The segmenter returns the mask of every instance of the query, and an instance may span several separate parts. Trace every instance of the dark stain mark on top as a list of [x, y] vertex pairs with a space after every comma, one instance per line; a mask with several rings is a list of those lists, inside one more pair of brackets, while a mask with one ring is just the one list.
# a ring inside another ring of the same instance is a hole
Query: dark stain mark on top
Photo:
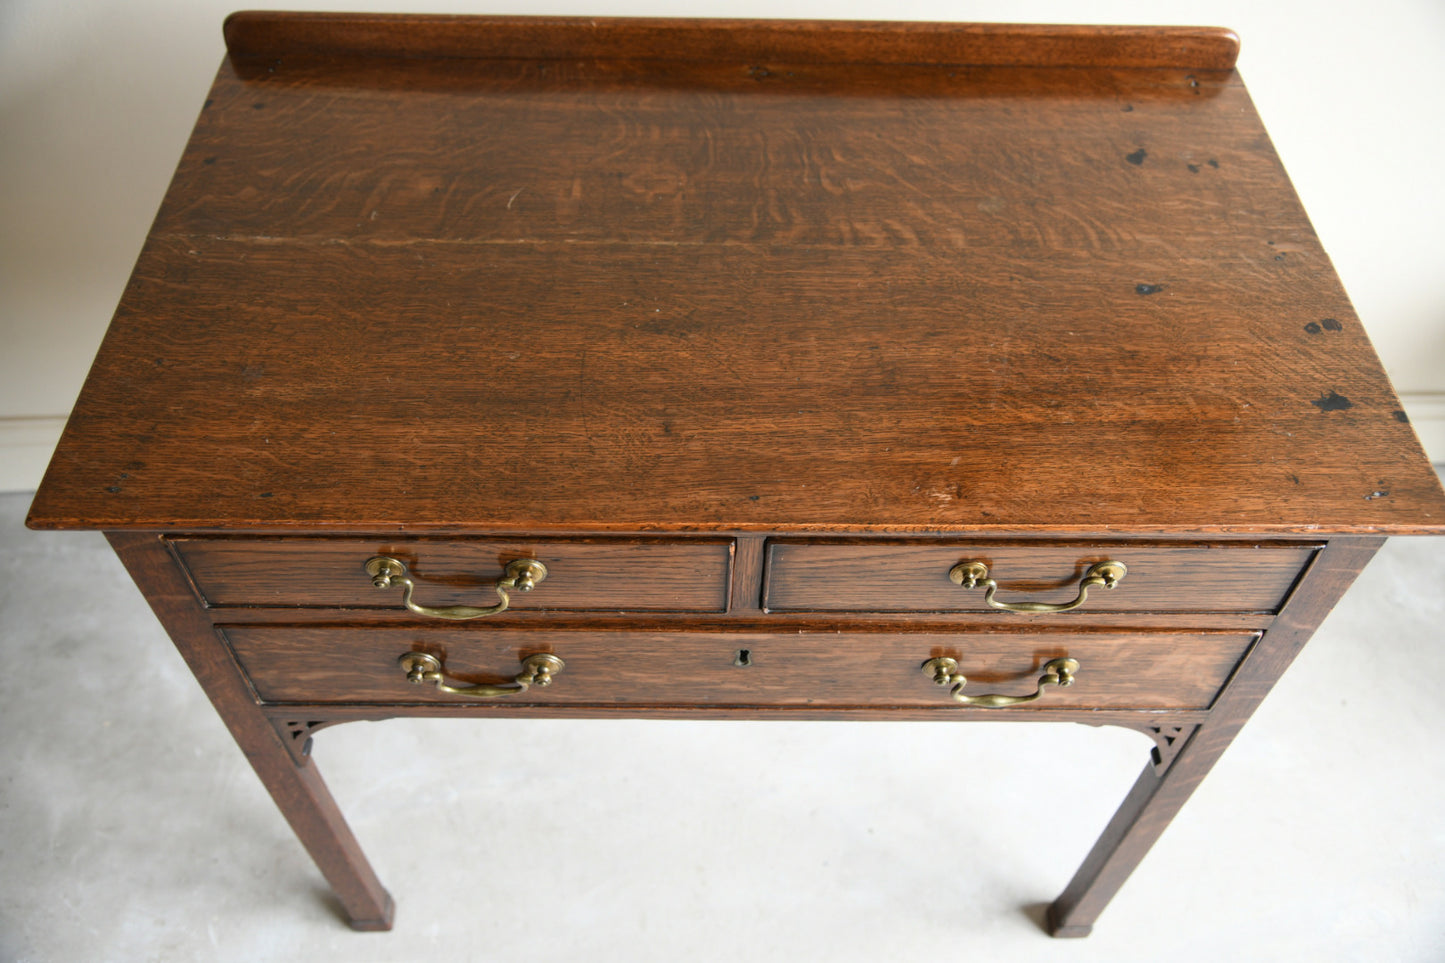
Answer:
[[108, 486], [105, 490], [109, 493], [119, 493], [123, 490], [118, 486]]
[[217, 162], [217, 157], [213, 156], [210, 156], [203, 159], [203, 165], [211, 165]]
[[266, 105], [264, 102], [256, 102], [252, 104], [252, 109], [259, 110], [264, 109]]
[[1186, 79], [1194, 94], [1198, 95], [1199, 93], [1200, 84], [1194, 76], [1190, 75], [1186, 77]]
[[1409, 418], [1405, 411], [1401, 410], [1393, 410], [1392, 415], [1396, 421], [1400, 423], [1409, 424]]
[[1217, 159], [1212, 158], [1207, 161], [1208, 165], [1217, 170], [1220, 166]]
[[1300, 480], [1296, 474], [1291, 473], [1288, 477], [1290, 478], [1294, 485], [1300, 485]]
[[1322, 332], [1322, 328], [1320, 324], [1316, 322], [1310, 322], [1304, 325], [1304, 330], [1310, 334], [1317, 335]]
[[1132, 104], [1125, 104], [1123, 108], [1122, 107], [1122, 112], [1131, 112], [1135, 109]]
[[1166, 286], [1162, 284], [1148, 284], [1142, 283], [1135, 286], [1135, 290], [1136, 294], [1143, 296], [1155, 294], [1163, 290]]
[[760, 81], [772, 76], [772, 72], [764, 66], [758, 65], [748, 67], [748, 74], [755, 80]]
[[273, 497], [273, 493], [268, 491], [269, 492], [263, 492], [259, 494], [259, 498], [269, 498]]
[[1390, 491], [1386, 489], [1378, 489], [1365, 496], [1365, 500], [1372, 500], [1390, 496]]
[[1137, 166], [1142, 165], [1147, 156], [1146, 150], [1142, 147], [1133, 152], [1126, 155], [1125, 159], [1130, 163]]
[[212, 98], [208, 98], [203, 105], [203, 109], [209, 109], [214, 104], [215, 100]]
[[1199, 165], [1190, 163], [1186, 165], [1190, 172], [1195, 174], [1199, 173], [1201, 169]]
[[1324, 330], [1337, 332], [1342, 330], [1342, 324], [1336, 318], [1323, 318], [1320, 323]]
[[756, 502], [760, 500], [760, 495], [750, 495], [748, 500]]
[[1324, 412], [1344, 410], [1354, 407], [1349, 399], [1333, 391], [1311, 403]]

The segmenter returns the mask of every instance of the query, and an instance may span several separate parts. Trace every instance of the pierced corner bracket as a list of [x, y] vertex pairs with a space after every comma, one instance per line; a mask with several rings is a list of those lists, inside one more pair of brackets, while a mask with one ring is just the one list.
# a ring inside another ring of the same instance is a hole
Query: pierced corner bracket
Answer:
[[1142, 721], [1128, 721], [1112, 718], [1094, 721], [1088, 720], [1077, 720], [1085, 724], [1095, 726], [1116, 726], [1132, 729], [1149, 737], [1155, 744], [1151, 751], [1151, 765], [1156, 776], [1163, 776], [1201, 725], [1197, 723], [1186, 723], [1182, 725], [1165, 725], [1149, 724]]
[[306, 720], [274, 719], [273, 725], [281, 737], [297, 766], [309, 765], [312, 746], [312, 735], [321, 729], [345, 721], [340, 719], [322, 720]]
[[1191, 724], [1179, 726], [1169, 725], [1132, 727], [1148, 736], [1155, 742], [1155, 746], [1151, 751], [1151, 758], [1156, 774], [1163, 775], [1170, 767], [1179, 753], [1199, 726]]

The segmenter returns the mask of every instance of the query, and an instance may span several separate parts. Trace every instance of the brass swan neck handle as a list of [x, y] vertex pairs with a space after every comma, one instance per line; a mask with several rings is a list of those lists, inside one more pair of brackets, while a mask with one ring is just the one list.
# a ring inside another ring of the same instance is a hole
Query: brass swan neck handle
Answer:
[[925, 674], [930, 675], [936, 684], [950, 688], [951, 697], [960, 704], [989, 708], [1005, 707], [1038, 700], [1049, 686], [1068, 687], [1074, 683], [1074, 677], [1080, 667], [1078, 661], [1071, 658], [1056, 658], [1043, 665], [1044, 673], [1039, 679], [1034, 693], [1023, 695], [989, 694], [967, 695], [962, 692], [967, 683], [966, 677], [958, 671], [958, 663], [954, 658], [938, 657], [926, 661], [921, 667]]
[[985, 587], [985, 603], [993, 608], [1007, 611], [1025, 613], [1053, 613], [1070, 611], [1083, 605], [1087, 598], [1089, 589], [1097, 586], [1112, 590], [1127, 574], [1126, 566], [1119, 561], [1107, 560], [1091, 566], [1080, 581], [1076, 598], [1068, 603], [1012, 602], [999, 601], [995, 598], [998, 587], [997, 582], [990, 577], [987, 564], [980, 561], [966, 561], [958, 563], [949, 571], [949, 577], [952, 582], [966, 589]]
[[542, 687], [550, 685], [554, 676], [565, 668], [563, 660], [551, 654], [541, 653], [530, 656], [522, 661], [522, 669], [509, 684], [486, 684], [453, 686], [446, 681], [444, 666], [439, 658], [427, 653], [413, 651], [402, 656], [398, 661], [409, 682], [419, 685], [430, 683], [440, 692], [475, 698], [492, 698], [510, 696], [524, 692], [534, 685]]
[[366, 562], [365, 571], [371, 577], [373, 586], [379, 589], [387, 589], [398, 583], [403, 586], [402, 604], [409, 610], [421, 616], [456, 621], [474, 619], [497, 614], [506, 610], [510, 604], [509, 590], [528, 592], [547, 577], [547, 567], [536, 559], [520, 559], [512, 561], [506, 566], [503, 576], [495, 582], [494, 588], [501, 601], [489, 607], [457, 606], [436, 607], [426, 606], [414, 601], [415, 584], [408, 574], [404, 563], [392, 557], [376, 556]]

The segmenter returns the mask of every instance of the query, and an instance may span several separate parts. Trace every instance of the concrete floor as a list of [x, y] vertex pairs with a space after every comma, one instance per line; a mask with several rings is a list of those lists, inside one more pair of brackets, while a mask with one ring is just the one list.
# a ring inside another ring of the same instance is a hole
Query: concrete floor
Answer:
[[1143, 764], [1149, 743], [1136, 732], [1069, 725], [491, 721], [410, 720], [342, 726], [317, 735], [315, 757], [399, 907], [391, 934], [356, 934], [340, 923], [325, 886], [99, 535], [25, 533], [26, 495], [1, 495], [0, 509], [0, 961], [344, 960], [827, 961], [956, 959], [1030, 961], [1445, 960], [1445, 708], [1440, 671], [1445, 644], [1445, 539], [1393, 540], [1376, 559], [1085, 941], [1051, 941], [1037, 926], [1043, 905], [1063, 886]]

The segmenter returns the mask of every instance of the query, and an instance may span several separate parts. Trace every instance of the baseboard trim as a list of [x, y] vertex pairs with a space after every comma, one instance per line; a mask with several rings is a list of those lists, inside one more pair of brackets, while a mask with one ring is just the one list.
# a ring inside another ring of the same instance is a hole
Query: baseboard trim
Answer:
[[[0, 417], [0, 492], [34, 491], [39, 484], [68, 417], [61, 416]], [[1436, 464], [1445, 464], [1445, 392], [1407, 392], [1400, 395], [1404, 409], [1430, 460]]]
[[67, 420], [67, 416], [0, 417], [0, 492], [34, 491], [41, 479]]

